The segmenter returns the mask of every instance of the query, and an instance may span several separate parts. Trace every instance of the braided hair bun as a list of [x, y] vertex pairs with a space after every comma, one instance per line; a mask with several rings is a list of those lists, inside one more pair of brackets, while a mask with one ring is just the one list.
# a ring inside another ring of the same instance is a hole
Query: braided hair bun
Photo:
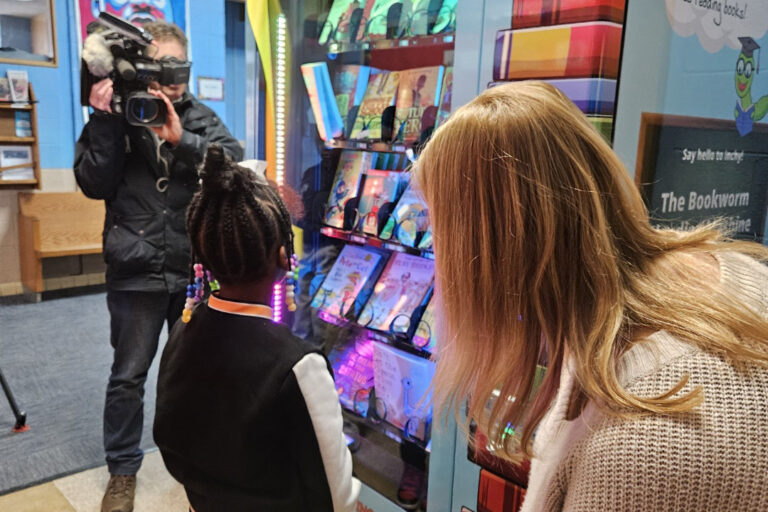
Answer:
[[194, 195], [187, 212], [187, 227], [194, 257], [213, 273], [220, 282], [226, 283], [258, 281], [269, 276], [277, 261], [277, 253], [283, 246], [290, 259], [293, 251], [293, 237], [291, 217], [277, 190], [269, 185], [258, 182], [252, 171], [233, 162], [219, 145], [214, 144], [209, 147], [200, 171], [201, 189]]

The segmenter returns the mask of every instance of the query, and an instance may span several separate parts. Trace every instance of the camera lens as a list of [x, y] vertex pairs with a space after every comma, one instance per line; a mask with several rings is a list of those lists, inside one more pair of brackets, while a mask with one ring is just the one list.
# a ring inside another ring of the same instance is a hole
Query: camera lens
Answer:
[[160, 111], [157, 102], [157, 98], [148, 99], [146, 98], [135, 98], [130, 104], [130, 113], [133, 118], [147, 124], [151, 123], [157, 118]]
[[140, 126], [159, 126], [165, 123], [166, 117], [166, 108], [163, 100], [143, 91], [136, 91], [129, 94], [126, 102], [125, 111], [125, 115], [128, 122], [133, 125]]

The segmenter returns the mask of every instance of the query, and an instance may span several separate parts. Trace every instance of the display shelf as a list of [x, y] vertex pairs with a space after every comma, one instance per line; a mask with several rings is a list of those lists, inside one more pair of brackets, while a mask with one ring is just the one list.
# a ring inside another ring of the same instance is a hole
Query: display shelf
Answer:
[[402, 143], [389, 143], [381, 141], [340, 140], [336, 139], [332, 139], [324, 143], [328, 148], [339, 149], [348, 149], [369, 151], [378, 152], [382, 152], [403, 153], [407, 151], [408, 147]]
[[454, 41], [454, 33], [447, 33], [427, 36], [418, 36], [409, 38], [397, 39], [383, 39], [372, 41], [363, 41], [352, 43], [330, 43], [327, 48], [329, 56], [333, 57], [338, 54], [352, 52], [390, 50], [394, 50], [406, 48], [442, 46], [453, 45]]
[[36, 143], [36, 137], [27, 137], [5, 136], [0, 136], [0, 143]]
[[328, 237], [353, 243], [360, 245], [365, 245], [377, 248], [381, 248], [395, 252], [402, 252], [434, 260], [434, 254], [430, 251], [426, 251], [403, 245], [397, 242], [384, 240], [368, 235], [342, 230], [327, 226], [320, 229], [322, 234]]
[[[384, 421], [375, 421], [361, 416], [356, 412], [342, 406], [342, 414], [345, 420], [355, 425], [358, 431], [355, 433], [345, 432], [357, 441], [365, 438], [378, 444], [383, 445], [395, 443], [393, 446], [396, 450], [398, 445], [402, 444], [404, 436], [402, 430]], [[427, 453], [430, 453], [430, 445], [418, 439], [409, 439], [409, 442]]]
[[317, 310], [318, 318], [324, 322], [342, 328], [351, 328], [358, 329], [365, 332], [368, 339], [381, 342], [392, 346], [398, 349], [425, 359], [430, 359], [432, 354], [415, 346], [407, 340], [405, 333], [400, 334], [383, 332], [367, 328], [353, 321], [333, 315], [321, 310]]
[[0, 102], [0, 109], [24, 110], [32, 110], [32, 104], [28, 103], [16, 103]]
[[17, 189], [15, 188], [23, 189], [27, 189], [31, 186], [38, 186], [39, 184], [38, 179], [20, 180], [4, 180], [0, 179], [0, 188], [5, 189]]

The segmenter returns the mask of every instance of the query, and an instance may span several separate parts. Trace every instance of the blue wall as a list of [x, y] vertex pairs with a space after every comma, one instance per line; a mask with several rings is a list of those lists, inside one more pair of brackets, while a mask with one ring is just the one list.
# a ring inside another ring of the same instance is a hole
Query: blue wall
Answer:
[[[58, 67], [54, 68], [0, 63], [0, 76], [5, 76], [7, 69], [25, 69], [38, 99], [38, 116], [41, 168], [71, 168], [74, 157], [74, 144], [82, 128], [82, 116], [79, 104], [79, 64], [77, 56], [77, 42], [75, 14], [75, 0], [55, 0], [55, 10], [57, 37]], [[226, 62], [225, 27], [225, 0], [190, 0], [190, 9], [188, 20], [190, 26], [192, 71], [191, 90], [196, 93], [196, 76], [225, 78], [227, 69]], [[225, 102], [207, 101], [203, 102], [215, 111], [227, 123], [227, 110]], [[227, 98], [227, 102], [232, 101], [245, 106], [245, 96], [241, 98]]]
[[55, 11], [57, 38], [58, 67], [54, 68], [0, 63], [0, 76], [5, 76], [7, 69], [23, 69], [27, 71], [36, 96], [39, 101], [37, 108], [40, 148], [41, 166], [45, 168], [71, 167], [74, 156], [75, 134], [83, 124], [75, 121], [75, 98], [79, 96], [79, 90], [73, 91], [76, 85], [73, 81], [73, 61], [77, 60], [75, 42], [76, 38], [73, 1], [55, 1]]

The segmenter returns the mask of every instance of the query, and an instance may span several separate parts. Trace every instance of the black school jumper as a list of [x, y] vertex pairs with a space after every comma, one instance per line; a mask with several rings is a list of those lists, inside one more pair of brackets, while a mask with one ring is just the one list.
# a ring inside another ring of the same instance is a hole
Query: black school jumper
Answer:
[[271, 309], [265, 306], [230, 301], [213, 296], [196, 308], [189, 323], [177, 322], [162, 356], [158, 380], [154, 437], [169, 471], [184, 487], [195, 512], [275, 511], [351, 511], [355, 507], [360, 485], [352, 476], [352, 461], [343, 438], [341, 410], [328, 364], [324, 356], [292, 334], [288, 327], [271, 322]]

